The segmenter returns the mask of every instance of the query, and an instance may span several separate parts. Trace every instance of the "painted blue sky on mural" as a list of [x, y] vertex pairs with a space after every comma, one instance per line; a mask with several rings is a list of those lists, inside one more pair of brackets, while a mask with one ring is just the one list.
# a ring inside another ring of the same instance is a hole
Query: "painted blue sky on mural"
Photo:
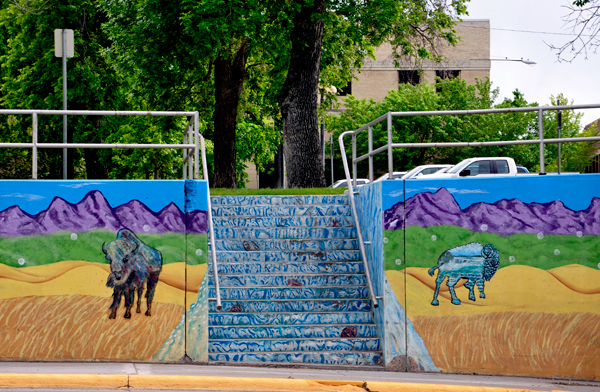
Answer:
[[[537, 202], [544, 203], [560, 200], [569, 208], [575, 211], [583, 210], [589, 207], [593, 197], [600, 195], [600, 175], [594, 174], [584, 174], [588, 180], [594, 177], [595, 181], [590, 181], [594, 186], [582, 188], [577, 180], [580, 175], [563, 175], [481, 178], [471, 178], [467, 180], [462, 178], [450, 179], [412, 180], [404, 181], [406, 188], [406, 200], [424, 191], [434, 192], [443, 187], [452, 195], [462, 210], [477, 202], [493, 203], [502, 200], [517, 199], [525, 203]], [[402, 181], [386, 181], [383, 185], [383, 211], [387, 210], [400, 201], [403, 193]]]
[[[17, 205], [26, 212], [32, 215], [36, 214], [48, 207], [56, 195], [69, 202], [75, 204], [82, 200], [89, 191], [97, 190], [101, 192], [113, 208], [132, 201], [131, 195], [138, 195], [137, 199], [154, 212], [158, 212], [170, 203], [175, 203], [183, 212], [184, 208], [184, 180], [137, 180], [133, 181], [119, 180], [86, 181], [72, 180], [67, 181], [53, 180], [36, 180], [20, 181], [2, 180], [0, 184], [0, 212], [11, 206]], [[202, 202], [195, 206], [199, 209], [205, 211], [207, 207], [204, 198], [200, 198]], [[65, 190], [57, 194], [57, 189]], [[174, 190], [180, 188], [180, 193]]]

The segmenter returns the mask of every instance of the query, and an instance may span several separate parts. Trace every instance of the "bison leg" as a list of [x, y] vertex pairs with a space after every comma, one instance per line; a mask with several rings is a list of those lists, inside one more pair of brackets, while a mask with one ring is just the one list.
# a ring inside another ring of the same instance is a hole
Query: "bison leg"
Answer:
[[439, 288], [441, 284], [445, 278], [445, 275], [438, 271], [438, 276], [436, 280], [436, 287], [434, 293], [433, 299], [431, 303], [434, 306], [438, 306], [439, 304], [439, 302], [437, 298], [439, 293]]
[[142, 296], [144, 288], [143, 284], [142, 286], [137, 289], [137, 294], [138, 292], [137, 299], [138, 297], [137, 304], [136, 313], [141, 313], [141, 306]]
[[120, 305], [121, 298], [122, 294], [122, 290], [115, 288], [113, 292], [113, 301], [109, 309], [111, 312], [109, 316], [109, 319], [115, 319], [117, 310]]
[[148, 278], [147, 285], [146, 298], [147, 296], [147, 310], [145, 314], [147, 316], [151, 316], [151, 307], [155, 290], [157, 282], [158, 282], [158, 274], [150, 274]]
[[132, 286], [127, 286], [125, 290], [125, 303], [126, 311], [124, 317], [124, 318], [129, 319], [131, 318], [131, 309], [133, 305], [135, 292], [135, 288], [131, 287]]
[[486, 297], [484, 291], [484, 281], [483, 279], [479, 279], [477, 282], [478, 289], [480, 293], [480, 298], [485, 299]]
[[458, 278], [450, 276], [448, 279], [447, 283], [446, 283], [448, 287], [451, 294], [452, 300], [451, 298], [451, 303], [456, 305], [460, 305], [461, 301], [457, 298], [454, 287], [460, 278], [461, 277]]
[[464, 285], [465, 287], [469, 289], [469, 300], [474, 301], [475, 301], [474, 287], [475, 285], [472, 280], [468, 280]]

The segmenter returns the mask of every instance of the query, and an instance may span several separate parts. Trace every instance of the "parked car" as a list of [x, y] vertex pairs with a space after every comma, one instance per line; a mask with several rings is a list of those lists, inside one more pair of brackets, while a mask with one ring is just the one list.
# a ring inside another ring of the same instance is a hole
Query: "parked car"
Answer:
[[516, 166], [517, 170], [517, 173], [530, 173], [528, 169], [523, 166]]
[[[339, 180], [334, 183], [331, 187], [332, 188], [347, 188], [348, 186], [347, 181], [348, 180], [344, 179], [343, 180]], [[357, 186], [361, 186], [366, 184], [370, 182], [368, 179], [364, 179], [360, 178], [356, 180], [356, 182]], [[354, 187], [354, 183], [353, 181], [353, 185]]]
[[416, 177], [420, 179], [445, 178], [468, 177], [478, 176], [478, 177], [501, 176], [513, 176], [517, 175], [517, 167], [513, 158], [506, 157], [484, 157], [480, 158], [472, 158], [464, 160], [444, 172], [440, 172], [425, 176]]
[[401, 179], [409, 179], [427, 175], [433, 174], [445, 169], [446, 170], [454, 165], [440, 164], [436, 165], [432, 164], [433, 165], [421, 165], [416, 167], [405, 174]]
[[[404, 171], [396, 171], [394, 172], [393, 173], [393, 178], [391, 179], [400, 179], [408, 172]], [[372, 182], [377, 182], [389, 179], [389, 173], [385, 173], [385, 174], [381, 176]]]

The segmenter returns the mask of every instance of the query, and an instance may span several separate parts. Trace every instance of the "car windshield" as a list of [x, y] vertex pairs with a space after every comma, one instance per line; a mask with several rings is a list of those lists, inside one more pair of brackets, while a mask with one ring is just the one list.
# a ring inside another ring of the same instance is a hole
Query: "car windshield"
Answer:
[[460, 164], [453, 167], [446, 172], [449, 173], [456, 173], [461, 171], [461, 170], [472, 162], [472, 160], [465, 160]]

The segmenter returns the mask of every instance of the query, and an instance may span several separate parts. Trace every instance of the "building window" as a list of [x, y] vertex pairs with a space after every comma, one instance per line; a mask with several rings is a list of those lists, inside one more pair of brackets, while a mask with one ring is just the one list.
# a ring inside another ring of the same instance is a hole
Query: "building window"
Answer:
[[[458, 78], [460, 75], [460, 70], [436, 70], [436, 77], [438, 77], [441, 79], [451, 79]], [[440, 83], [436, 83], [436, 91], [437, 93], [441, 92], [441, 88]]]
[[344, 96], [351, 95], [352, 93], [352, 82], [348, 82], [348, 84], [344, 87], [338, 90], [338, 96]]
[[416, 85], [420, 83], [420, 75], [418, 71], [403, 70], [399, 70], [399, 84], [409, 84]]

